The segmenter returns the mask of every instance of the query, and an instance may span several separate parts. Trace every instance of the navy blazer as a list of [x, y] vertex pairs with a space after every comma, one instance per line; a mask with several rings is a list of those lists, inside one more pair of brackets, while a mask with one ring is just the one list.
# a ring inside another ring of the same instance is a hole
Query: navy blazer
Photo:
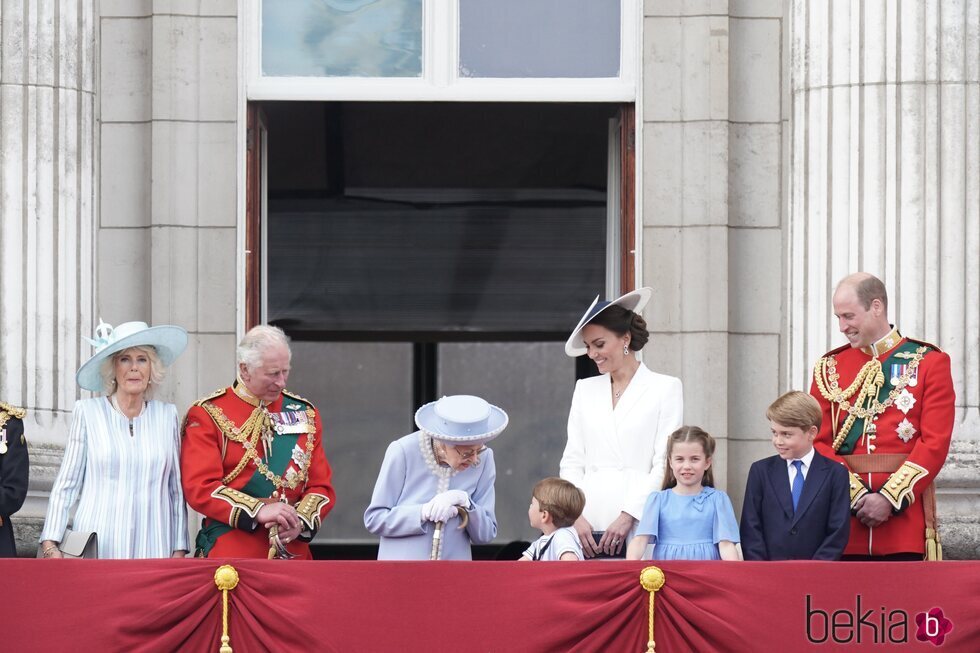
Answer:
[[794, 514], [786, 461], [776, 455], [752, 463], [748, 476], [740, 524], [741, 546], [745, 560], [796, 560], [800, 559], [839, 560], [849, 538], [850, 513], [849, 475], [845, 467], [815, 452], [807, 474], [797, 510]]
[[29, 459], [28, 448], [23, 437], [23, 421], [17, 418], [11, 418], [5, 424], [7, 448], [5, 453], [0, 454], [0, 557], [16, 557], [15, 539], [10, 517], [20, 509], [26, 498], [29, 482]]

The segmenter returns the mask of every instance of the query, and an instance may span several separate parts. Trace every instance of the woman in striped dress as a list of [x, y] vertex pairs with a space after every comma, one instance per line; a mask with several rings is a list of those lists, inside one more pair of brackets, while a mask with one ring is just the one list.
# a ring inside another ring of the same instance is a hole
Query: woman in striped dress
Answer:
[[102, 391], [106, 394], [78, 401], [75, 407], [63, 461], [51, 492], [41, 542], [43, 557], [63, 557], [58, 546], [68, 526], [70, 509], [75, 506], [72, 530], [97, 533], [99, 557], [117, 559], [183, 557], [189, 549], [179, 464], [179, 423], [175, 405], [151, 399], [152, 391], [161, 382], [165, 370], [186, 347], [187, 331], [177, 326], [148, 327], [144, 322], [128, 322], [115, 328], [101, 323], [98, 328], [95, 355], [78, 370], [77, 381], [82, 388], [96, 392]]

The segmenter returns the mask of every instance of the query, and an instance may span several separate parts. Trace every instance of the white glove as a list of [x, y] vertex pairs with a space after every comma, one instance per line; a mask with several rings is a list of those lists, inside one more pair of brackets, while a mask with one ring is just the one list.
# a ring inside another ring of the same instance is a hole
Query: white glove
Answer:
[[469, 504], [469, 498], [467, 492], [460, 490], [449, 490], [438, 494], [431, 500], [422, 506], [421, 514], [423, 521], [446, 522], [450, 519], [458, 514], [457, 506], [464, 506]]

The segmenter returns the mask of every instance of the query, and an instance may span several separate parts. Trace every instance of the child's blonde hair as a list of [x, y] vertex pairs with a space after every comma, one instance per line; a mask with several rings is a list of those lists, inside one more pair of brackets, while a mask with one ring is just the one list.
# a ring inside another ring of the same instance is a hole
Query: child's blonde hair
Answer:
[[[694, 442], [702, 445], [706, 458], [712, 459], [715, 449], [715, 441], [713, 437], [698, 426], [682, 426], [671, 434], [668, 439], [665, 466], [666, 467], [662, 489], [664, 490], [677, 486], [677, 481], [670, 465], [670, 461], [674, 445], [678, 443], [687, 443]], [[706, 470], [701, 485], [708, 487], [713, 487], [713, 477], [712, 468], [710, 467]]]
[[816, 399], [807, 393], [799, 391], [790, 391], [777, 398], [767, 409], [766, 416], [769, 420], [783, 426], [800, 428], [806, 432], [813, 427], [819, 429], [822, 419], [822, 410]]
[[583, 492], [569, 481], [556, 477], [547, 477], [536, 484], [532, 491], [532, 496], [537, 500], [541, 510], [549, 512], [552, 518], [552, 523], [558, 528], [563, 528], [572, 525], [584, 511], [585, 497]]

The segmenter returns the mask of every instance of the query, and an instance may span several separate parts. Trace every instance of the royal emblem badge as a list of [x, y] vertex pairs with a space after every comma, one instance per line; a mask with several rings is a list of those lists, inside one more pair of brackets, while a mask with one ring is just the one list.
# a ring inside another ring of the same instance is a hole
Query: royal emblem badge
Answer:
[[915, 397], [911, 393], [907, 388], [904, 388], [895, 401], [895, 406], [905, 414], [907, 415], [908, 413], [913, 407], [916, 401]]
[[900, 439], [907, 443], [914, 437], [917, 431], [913, 425], [905, 418], [897, 427], [897, 434]]

